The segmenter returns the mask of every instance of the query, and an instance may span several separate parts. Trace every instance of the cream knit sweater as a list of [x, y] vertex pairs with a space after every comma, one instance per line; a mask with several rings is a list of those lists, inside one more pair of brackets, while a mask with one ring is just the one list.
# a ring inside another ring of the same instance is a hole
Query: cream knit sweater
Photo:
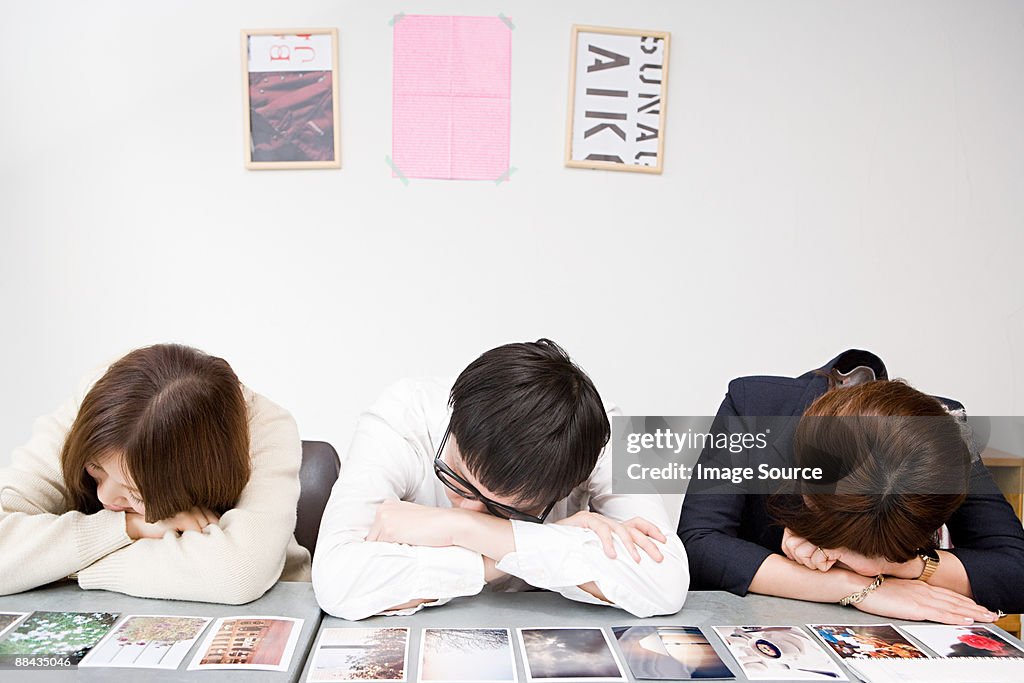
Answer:
[[235, 508], [222, 514], [219, 523], [199, 532], [133, 541], [126, 534], [125, 513], [102, 510], [91, 515], [68, 510], [63, 498], [64, 486], [60, 464], [60, 450], [91, 382], [86, 383], [75, 398], [50, 415], [36, 419], [29, 443], [15, 450], [10, 467], [0, 469], [0, 595], [21, 592], [77, 573], [82, 589], [105, 589], [141, 597], [241, 604], [260, 598], [278, 580], [310, 580], [310, 554], [294, 540], [301, 456], [301, 444], [295, 422], [287, 411], [243, 386], [249, 416], [252, 474]]

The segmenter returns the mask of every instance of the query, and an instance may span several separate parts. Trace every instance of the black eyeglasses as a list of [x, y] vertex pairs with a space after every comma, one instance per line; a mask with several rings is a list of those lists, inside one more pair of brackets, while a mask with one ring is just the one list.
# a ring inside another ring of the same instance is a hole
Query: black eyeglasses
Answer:
[[479, 493], [477, 489], [463, 478], [454, 472], [441, 458], [451, 430], [450, 426], [446, 431], [442, 440], [434, 461], [434, 468], [435, 474], [444, 485], [458, 495], [464, 498], [481, 502], [491, 514], [499, 518], [536, 523], [543, 523], [557, 501], [554, 501], [546, 507], [542, 514], [538, 516], [521, 511], [513, 507], [491, 500]]

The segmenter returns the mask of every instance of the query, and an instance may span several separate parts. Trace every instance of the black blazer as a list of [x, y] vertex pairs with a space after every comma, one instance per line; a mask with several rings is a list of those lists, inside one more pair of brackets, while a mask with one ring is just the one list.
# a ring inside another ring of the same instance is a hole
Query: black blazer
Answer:
[[[744, 596], [757, 570], [770, 554], [781, 553], [782, 527], [772, 521], [766, 508], [766, 495], [696, 494], [684, 497], [678, 529], [689, 559], [691, 590], [725, 590]], [[966, 569], [975, 601], [988, 609], [1016, 613], [1024, 611], [1024, 529], [980, 460], [973, 463], [968, 497], [946, 524], [954, 547], [949, 551], [958, 557]], [[866, 351], [852, 350], [842, 353], [820, 369], [795, 378], [760, 376], [733, 379], [717, 416], [800, 416], [814, 400], [828, 390], [827, 372], [835, 367], [844, 373], [862, 364], [873, 368], [879, 379], [887, 378], [885, 366], [877, 356]], [[791, 438], [774, 454], [792, 464]], [[950, 409], [963, 408], [955, 401], [939, 398]], [[700, 460], [711, 454], [705, 449]]]

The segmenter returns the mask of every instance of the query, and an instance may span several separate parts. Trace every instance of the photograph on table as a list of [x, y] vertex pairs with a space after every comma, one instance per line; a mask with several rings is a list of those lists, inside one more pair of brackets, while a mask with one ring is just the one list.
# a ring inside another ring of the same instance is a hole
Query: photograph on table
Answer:
[[95, 612], [71, 612], [35, 611], [14, 626], [0, 641], [0, 666], [14, 665], [14, 660], [26, 657], [48, 659], [68, 660], [70, 664], [77, 665], [86, 655], [111, 629], [119, 617], [119, 613]]
[[1002, 658], [932, 658], [928, 659], [871, 659], [849, 660], [844, 662], [858, 679], [870, 683], [1020, 683], [1024, 678], [1024, 663], [1016, 659]]
[[518, 679], [511, 643], [510, 630], [502, 628], [428, 628], [423, 630], [420, 652], [419, 681], [423, 683], [515, 683]]
[[402, 682], [407, 680], [409, 639], [409, 630], [405, 628], [326, 628], [321, 633], [314, 652], [306, 681], [312, 682], [343, 681]]
[[829, 648], [844, 659], [877, 659], [896, 658], [907, 659], [928, 658], [927, 654], [898, 632], [893, 624], [849, 625], [820, 625], [807, 625]]
[[1024, 657], [1024, 652], [1021, 648], [993, 630], [981, 625], [961, 626], [934, 624], [901, 625], [900, 630], [917, 639], [940, 657], [996, 657], [1000, 658], [1013, 657]]
[[541, 628], [521, 628], [517, 630], [528, 680], [547, 683], [626, 681], [626, 676], [606, 634], [603, 629], [590, 627], [545, 627]]
[[663, 166], [670, 36], [669, 32], [587, 26], [574, 26], [572, 30], [568, 122], [564, 163], [568, 167], [653, 173], [661, 174]]
[[713, 628], [742, 669], [747, 678], [753, 680], [847, 680], [840, 667], [814, 640], [797, 626], [722, 626]]
[[97, 644], [81, 662], [80, 667], [151, 668], [176, 670], [210, 622], [212, 618], [169, 615], [130, 615], [125, 618]]
[[719, 656], [699, 628], [686, 626], [647, 626], [637, 625], [613, 627], [612, 630], [626, 663], [635, 679], [650, 680], [735, 679], [734, 675]]
[[27, 616], [28, 612], [0, 612], [0, 638], [19, 621], [22, 617]]
[[337, 50], [338, 30], [331, 29], [266, 29], [242, 31], [242, 66], [245, 144], [245, 166], [250, 169], [340, 168], [339, 95]]
[[209, 670], [214, 669], [287, 671], [304, 620], [279, 616], [233, 616], [218, 619], [210, 630], [187, 670]]

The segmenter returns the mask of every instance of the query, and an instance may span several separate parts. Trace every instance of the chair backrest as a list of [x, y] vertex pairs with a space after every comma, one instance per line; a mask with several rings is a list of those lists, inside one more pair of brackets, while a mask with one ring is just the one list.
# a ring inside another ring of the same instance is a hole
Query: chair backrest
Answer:
[[340, 472], [340, 462], [337, 452], [329, 443], [318, 441], [302, 441], [302, 460], [300, 470], [300, 480], [301, 490], [298, 504], [295, 536], [299, 544], [306, 548], [312, 557], [314, 553], [323, 514], [333, 486]]

